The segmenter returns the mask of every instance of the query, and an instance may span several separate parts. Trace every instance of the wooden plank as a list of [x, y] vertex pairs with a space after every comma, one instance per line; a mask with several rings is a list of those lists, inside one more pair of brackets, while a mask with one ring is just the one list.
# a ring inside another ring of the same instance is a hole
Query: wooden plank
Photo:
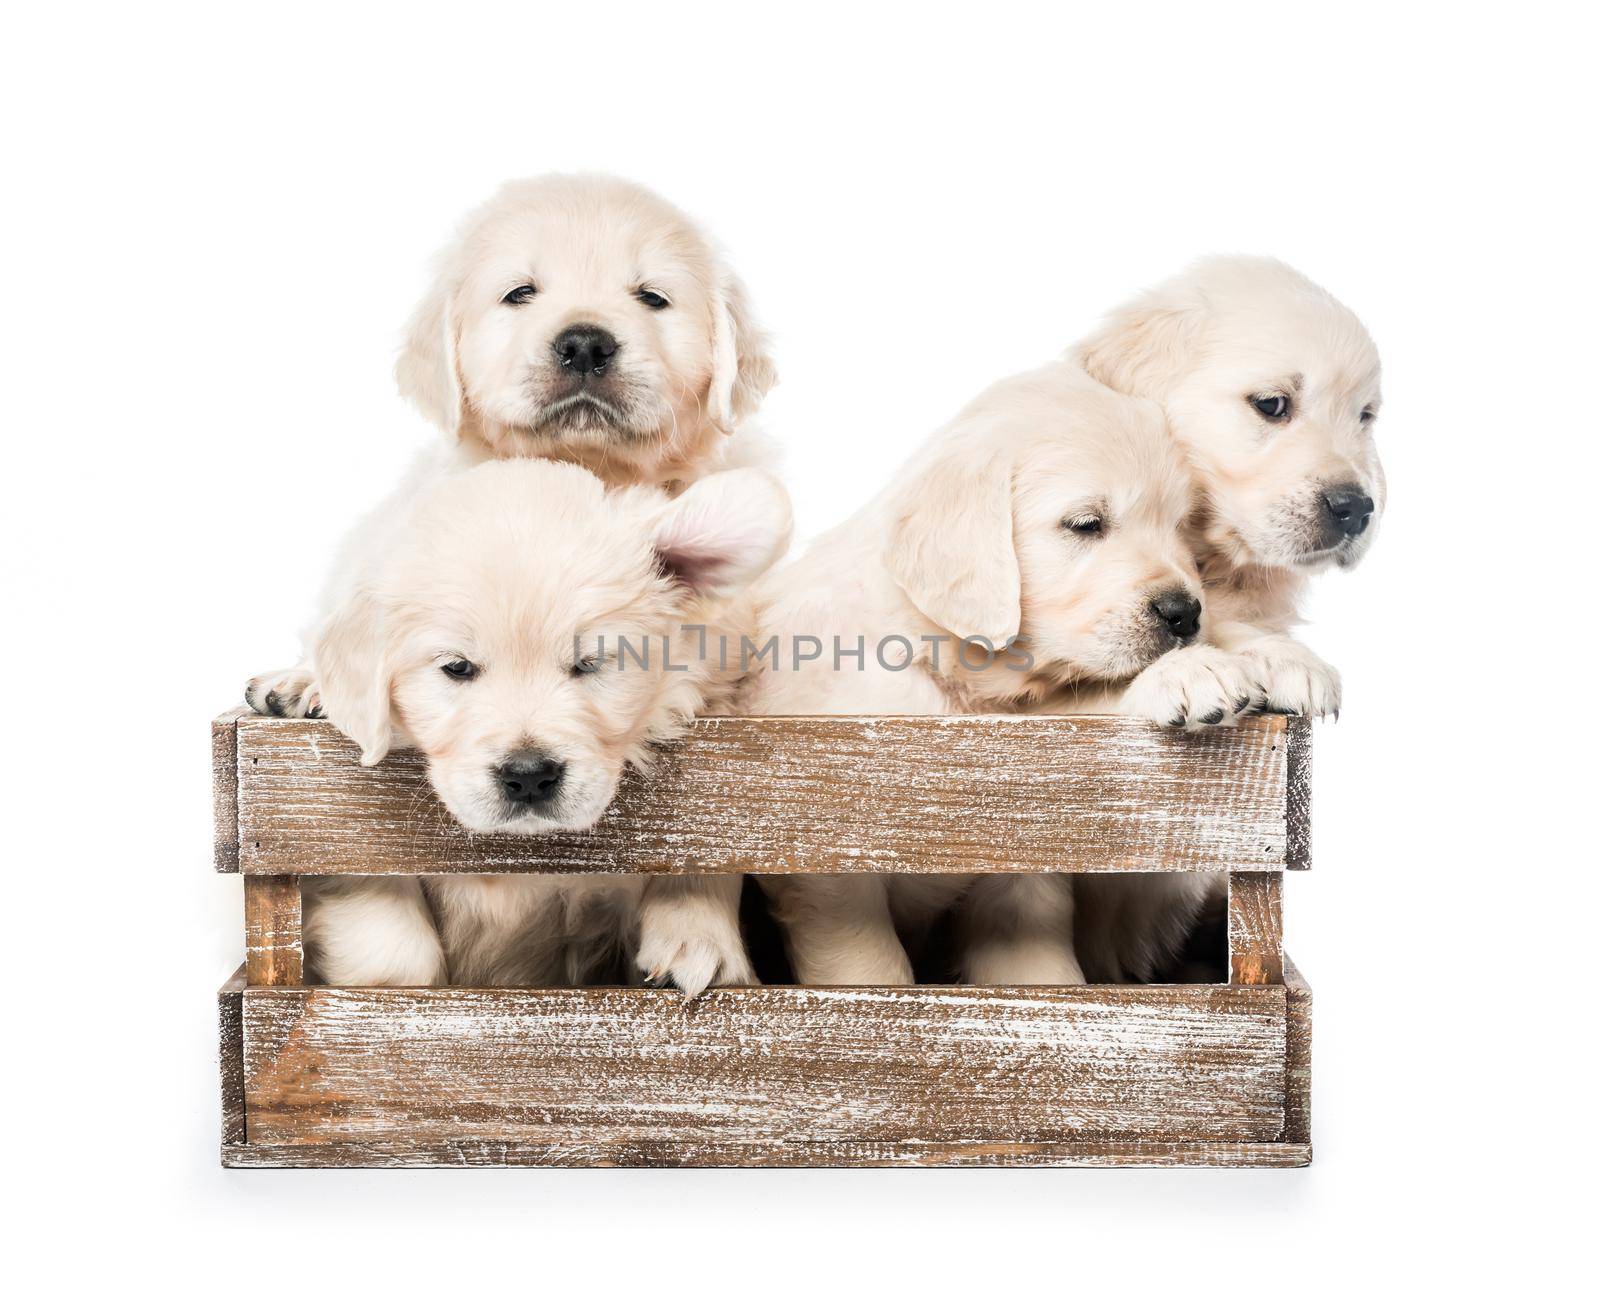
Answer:
[[238, 789], [236, 727], [238, 719], [250, 713], [248, 708], [240, 707], [222, 715], [213, 720], [211, 733], [212, 751], [214, 841], [214, 865], [216, 872], [239, 872], [239, 841], [237, 795]]
[[472, 1143], [542, 1145], [548, 1157], [585, 1165], [635, 1157], [692, 1159], [694, 1148], [737, 1148], [750, 1157], [794, 1157], [796, 1145], [816, 1145], [812, 1164], [826, 1164], [840, 1143], [1046, 1145], [1079, 1141], [1264, 1143], [1280, 1140], [1284, 1123], [1285, 993], [1281, 987], [1190, 986], [821, 988], [762, 987], [713, 990], [687, 1010], [678, 993], [641, 989], [248, 989], [244, 996], [247, 1119], [250, 1145], [402, 1145], [426, 1149]]
[[1054, 1143], [799, 1143], [773, 1146], [664, 1144], [608, 1145], [601, 1156], [590, 1146], [569, 1149], [547, 1143], [460, 1141], [422, 1146], [402, 1142], [224, 1147], [223, 1164], [241, 1168], [428, 1168], [453, 1167], [684, 1168], [738, 1167], [749, 1168], [1170, 1167], [1289, 1168], [1310, 1164], [1309, 1146], [1285, 1143], [1083, 1141]]
[[1312, 990], [1290, 958], [1285, 957], [1284, 977], [1287, 997], [1286, 1072], [1287, 1095], [1284, 1139], [1305, 1145], [1309, 1161], [1311, 1134], [1312, 1025]]
[[302, 899], [299, 877], [249, 875], [244, 879], [247, 981], [250, 986], [295, 986], [303, 984]]
[[698, 720], [689, 736], [665, 748], [650, 777], [628, 776], [608, 813], [592, 831], [528, 837], [466, 833], [431, 793], [420, 754], [400, 751], [370, 770], [358, 765], [356, 748], [326, 722], [247, 716], [238, 722], [240, 856], [245, 872], [282, 874], [633, 871], [659, 873], [1150, 871], [1270, 871], [1284, 868], [1287, 855], [1287, 744], [1283, 717], [1258, 717], [1233, 728], [1186, 734], [1121, 716], [756, 717]]
[[1302, 717], [1289, 720], [1283, 741], [1286, 746], [1287, 867], [1297, 871], [1311, 868], [1311, 819], [1312, 721]]
[[224, 1149], [245, 1143], [246, 1131], [243, 1086], [243, 1052], [242, 993], [245, 987], [245, 969], [242, 964], [218, 992], [219, 1048], [222, 1142]]
[[1282, 874], [1233, 873], [1228, 876], [1228, 935], [1231, 985], [1281, 985], [1283, 978], [1282, 928]]

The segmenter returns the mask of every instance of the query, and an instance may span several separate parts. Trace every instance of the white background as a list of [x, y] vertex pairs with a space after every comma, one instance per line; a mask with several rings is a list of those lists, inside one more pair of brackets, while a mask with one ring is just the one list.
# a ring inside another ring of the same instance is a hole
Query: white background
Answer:
[[[1583, 1240], [1569, 1176], [1590, 1148], [1590, 941], [1596, 578], [1590, 556], [1596, 482], [1593, 30], [1576, 6], [1085, 6], [592, 3], [576, 5], [22, 7], [4, 23], [3, 363], [6, 863], [10, 881], [5, 1148], [23, 1244], [48, 1268], [234, 1292], [267, 1283], [742, 1290], [802, 1280], [885, 1284], [1287, 1290], [1347, 1279], [1535, 1277]], [[1317, 591], [1307, 637], [1345, 672], [1345, 718], [1317, 732], [1314, 872], [1290, 880], [1290, 947], [1316, 989], [1315, 1166], [1307, 1172], [223, 1173], [217, 1160], [214, 990], [241, 956], [239, 881], [211, 875], [207, 725], [255, 670], [286, 664], [334, 538], [432, 434], [392, 391], [397, 333], [453, 220], [508, 176], [562, 168], [614, 170], [651, 184], [706, 221], [729, 249], [777, 336], [783, 379], [762, 420], [789, 448], [788, 474], [807, 534], [851, 511], [924, 435], [991, 379], [1049, 358], [1128, 293], [1210, 250], [1275, 253], [1326, 285], [1364, 317], [1384, 353], [1390, 511], [1368, 566]]]

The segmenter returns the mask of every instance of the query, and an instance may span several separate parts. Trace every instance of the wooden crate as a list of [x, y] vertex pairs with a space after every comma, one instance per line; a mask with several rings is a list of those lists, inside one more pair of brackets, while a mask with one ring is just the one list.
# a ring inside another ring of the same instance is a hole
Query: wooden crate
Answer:
[[[224, 1164], [235, 1166], [615, 1165], [620, 1166], [1139, 1165], [1290, 1166], [1309, 1163], [1310, 991], [1281, 950], [1282, 871], [1308, 867], [1309, 724], [1266, 716], [1230, 729], [1185, 735], [1120, 717], [772, 717], [700, 720], [645, 779], [627, 779], [606, 818], [590, 833], [536, 837], [470, 836], [431, 795], [420, 758], [401, 752], [372, 769], [330, 724], [232, 713], [213, 724], [217, 869], [245, 874], [246, 963], [220, 993]], [[299, 879], [305, 875], [587, 871], [678, 872], [1216, 871], [1228, 874], [1228, 984], [1060, 987], [719, 988], [688, 1006], [677, 992], [657, 989], [337, 988], [302, 984]]]

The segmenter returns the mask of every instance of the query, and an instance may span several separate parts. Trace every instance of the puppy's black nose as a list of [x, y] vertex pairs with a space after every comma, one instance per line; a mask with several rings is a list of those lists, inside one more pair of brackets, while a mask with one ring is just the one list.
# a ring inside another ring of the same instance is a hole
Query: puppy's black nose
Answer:
[[1202, 606], [1199, 600], [1184, 590], [1174, 590], [1165, 593], [1152, 600], [1150, 607], [1154, 613], [1178, 639], [1185, 642], [1193, 638], [1198, 632], [1201, 616]]
[[1367, 527], [1374, 509], [1374, 500], [1354, 484], [1333, 487], [1325, 493], [1324, 500], [1333, 528], [1344, 536], [1353, 538], [1362, 534]]
[[518, 752], [496, 769], [495, 774], [500, 783], [506, 800], [515, 804], [538, 804], [552, 799], [558, 793], [565, 771], [565, 764], [536, 751]]
[[561, 366], [582, 375], [600, 375], [605, 371], [618, 348], [615, 338], [607, 331], [594, 325], [581, 324], [567, 328], [555, 338], [552, 347]]

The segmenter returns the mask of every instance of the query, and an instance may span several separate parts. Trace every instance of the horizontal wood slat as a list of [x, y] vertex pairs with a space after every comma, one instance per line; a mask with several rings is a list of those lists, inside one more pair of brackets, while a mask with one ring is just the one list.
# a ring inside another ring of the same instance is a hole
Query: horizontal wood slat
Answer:
[[375, 768], [360, 767], [355, 747], [326, 722], [246, 716], [237, 721], [237, 825], [239, 865], [248, 873], [281, 874], [634, 871], [660, 873], [1143, 871], [1276, 871], [1291, 862], [1289, 748], [1309, 745], [1307, 721], [1258, 716], [1232, 728], [1189, 734], [1122, 717], [761, 717], [699, 720], [686, 737], [667, 747], [649, 777], [629, 776], [604, 819], [592, 831], [531, 837], [468, 834], [451, 818], [427, 785], [423, 758], [399, 751]]
[[688, 1008], [676, 992], [648, 990], [249, 988], [242, 999], [248, 1144], [338, 1149], [354, 1144], [413, 1149], [423, 1159], [473, 1145], [517, 1145], [526, 1164], [693, 1164], [700, 1148], [713, 1164], [836, 1164], [843, 1148], [882, 1144], [956, 1159], [1012, 1156], [1022, 1147], [1187, 1142], [1257, 1144], [1281, 1141], [1285, 1116], [1286, 1001], [1284, 987], [1101, 986], [1057, 988], [938, 987], [831, 989], [776, 987], [713, 990]]
[[1308, 1145], [1282, 1142], [1257, 1143], [1089, 1141], [1049, 1144], [931, 1143], [915, 1144], [844, 1142], [832, 1144], [802, 1143], [755, 1148], [747, 1145], [657, 1144], [567, 1148], [546, 1143], [461, 1141], [424, 1145], [401, 1142], [281, 1146], [230, 1145], [223, 1148], [222, 1164], [238, 1168], [414, 1168], [531, 1167], [566, 1168], [709, 1168], [1070, 1167], [1103, 1168], [1145, 1167], [1285, 1168], [1309, 1165], [1312, 1151]]

